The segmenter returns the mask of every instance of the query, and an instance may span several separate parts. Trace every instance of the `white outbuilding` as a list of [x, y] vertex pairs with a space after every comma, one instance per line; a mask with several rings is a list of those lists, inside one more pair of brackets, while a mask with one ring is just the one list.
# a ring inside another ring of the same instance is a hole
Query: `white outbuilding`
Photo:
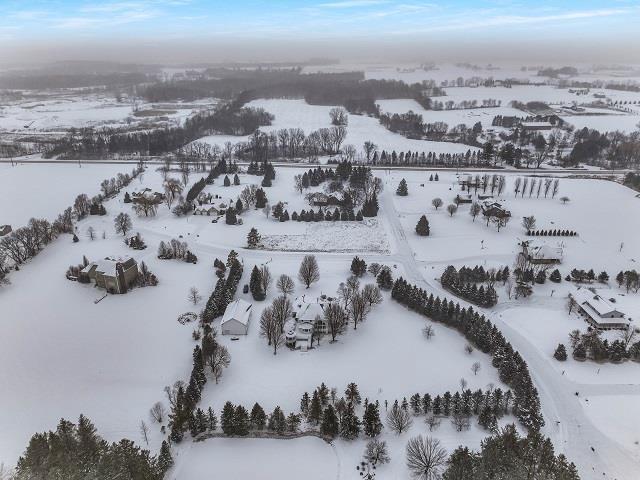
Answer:
[[247, 334], [252, 311], [252, 304], [242, 299], [238, 299], [228, 304], [221, 322], [221, 330], [223, 335], [245, 335]]

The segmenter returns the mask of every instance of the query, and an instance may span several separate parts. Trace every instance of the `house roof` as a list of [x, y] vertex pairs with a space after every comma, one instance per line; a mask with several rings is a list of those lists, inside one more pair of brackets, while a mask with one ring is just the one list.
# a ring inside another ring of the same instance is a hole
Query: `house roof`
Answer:
[[242, 299], [238, 299], [228, 304], [221, 322], [221, 325], [231, 320], [235, 320], [246, 326], [249, 322], [249, 316], [251, 312], [252, 304]]
[[123, 264], [124, 268], [127, 269], [134, 265], [136, 263], [134, 259], [130, 257], [127, 257], [115, 259], [107, 257], [107, 258], [93, 262], [92, 262], [81, 270], [83, 273], [87, 273], [95, 267], [96, 272], [102, 273], [103, 275], [112, 276], [116, 276], [116, 266], [118, 263]]
[[601, 323], [620, 323], [621, 319], [619, 318], [603, 318], [605, 314], [618, 313], [624, 315], [624, 313], [614, 308], [610, 302], [598, 294], [591, 291], [585, 288], [579, 288], [573, 294], [574, 298], [579, 305], [595, 317], [600, 317], [598, 321]]
[[313, 303], [302, 303], [298, 305], [296, 317], [298, 320], [307, 321], [313, 321], [317, 316], [324, 317], [324, 308], [323, 304], [318, 302]]
[[540, 259], [562, 259], [563, 253], [562, 248], [558, 247], [554, 247], [544, 244], [540, 245], [536, 245], [530, 246], [527, 249], [530, 255], [535, 258]]

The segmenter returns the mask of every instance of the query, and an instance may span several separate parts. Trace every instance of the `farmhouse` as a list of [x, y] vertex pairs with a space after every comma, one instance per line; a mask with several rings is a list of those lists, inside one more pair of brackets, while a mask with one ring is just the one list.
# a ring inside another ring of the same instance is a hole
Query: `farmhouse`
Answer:
[[229, 304], [226, 309], [223, 317], [221, 321], [221, 330], [223, 335], [245, 335], [247, 334], [252, 312], [252, 304], [242, 299], [237, 299]]
[[91, 263], [84, 267], [80, 272], [80, 278], [84, 278], [87, 282], [91, 280], [95, 281], [96, 286], [106, 289], [109, 293], [116, 294], [123, 294], [136, 283], [138, 275], [138, 267], [137, 263], [133, 258], [115, 259], [107, 257], [103, 260]]
[[0, 225], [0, 237], [7, 235], [12, 232], [12, 227], [9, 225]]
[[525, 248], [525, 254], [527, 255], [527, 259], [533, 264], [558, 264], [562, 262], [563, 250], [559, 247], [554, 247], [544, 244], [540, 245], [527, 245]]
[[506, 210], [503, 205], [490, 199], [488, 199], [481, 204], [482, 212], [485, 217], [497, 217], [501, 218], [510, 217], [511, 215], [510, 211]]
[[577, 304], [578, 311], [588, 324], [599, 330], [628, 330], [629, 324], [624, 313], [615, 309], [611, 303], [596, 293], [586, 288], [579, 288], [569, 295]]
[[205, 206], [201, 208], [196, 208], [193, 213], [196, 215], [216, 216], [220, 214], [220, 211], [214, 206], [212, 206], [208, 208]]

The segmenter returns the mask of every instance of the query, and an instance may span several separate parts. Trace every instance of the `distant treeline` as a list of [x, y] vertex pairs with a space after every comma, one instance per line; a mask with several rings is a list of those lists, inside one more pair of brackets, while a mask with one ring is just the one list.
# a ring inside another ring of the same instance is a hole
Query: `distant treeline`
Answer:
[[0, 76], [0, 88], [4, 89], [31, 90], [40, 90], [64, 88], [80, 88], [100, 86], [126, 86], [144, 83], [155, 80], [156, 77], [141, 73], [132, 72], [128, 73], [80, 74], [46, 73], [32, 75], [24, 73], [11, 73]]

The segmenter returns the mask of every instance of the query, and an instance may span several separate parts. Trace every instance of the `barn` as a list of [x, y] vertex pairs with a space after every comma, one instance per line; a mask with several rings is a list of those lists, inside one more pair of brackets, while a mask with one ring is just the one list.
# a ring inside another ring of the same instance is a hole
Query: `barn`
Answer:
[[237, 299], [229, 304], [226, 309], [223, 317], [221, 321], [221, 330], [223, 335], [245, 335], [247, 334], [252, 311], [252, 304], [242, 299]]

